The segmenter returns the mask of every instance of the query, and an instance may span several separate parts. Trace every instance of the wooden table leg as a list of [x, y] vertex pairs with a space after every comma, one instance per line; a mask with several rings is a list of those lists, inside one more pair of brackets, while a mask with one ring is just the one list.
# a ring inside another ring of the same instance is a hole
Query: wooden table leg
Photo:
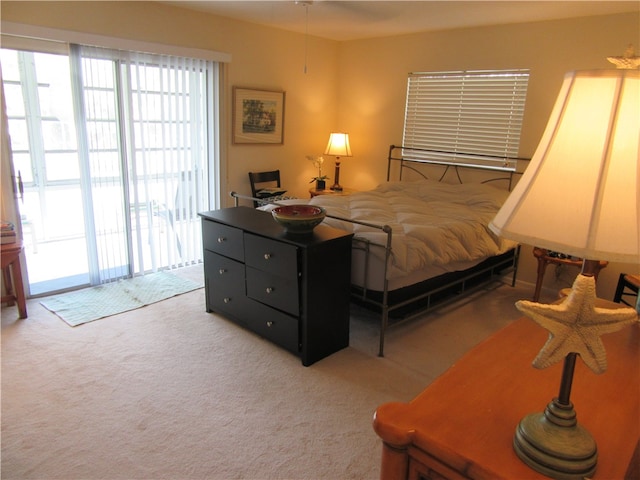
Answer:
[[538, 301], [540, 295], [544, 277], [546, 269], [548, 263], [543, 257], [537, 257], [538, 264], [536, 284], [533, 299], [534, 303]]
[[11, 266], [10, 264], [6, 267], [2, 267], [3, 280], [6, 294], [4, 298], [6, 298], [7, 306], [12, 306], [16, 303], [14, 302], [15, 296], [13, 295], [13, 291], [11, 271]]
[[5, 302], [11, 307], [17, 302], [19, 317], [21, 319], [27, 318], [26, 297], [25, 297], [23, 281], [20, 262], [20, 255], [23, 250], [22, 242], [17, 242], [12, 244], [3, 244], [1, 254], [3, 280], [6, 292], [6, 295], [2, 297], [2, 301]]
[[24, 319], [27, 318], [26, 298], [24, 291], [23, 279], [19, 259], [18, 257], [12, 266], [12, 272], [14, 277], [15, 289], [14, 295], [15, 295], [17, 302], [18, 310], [20, 319]]

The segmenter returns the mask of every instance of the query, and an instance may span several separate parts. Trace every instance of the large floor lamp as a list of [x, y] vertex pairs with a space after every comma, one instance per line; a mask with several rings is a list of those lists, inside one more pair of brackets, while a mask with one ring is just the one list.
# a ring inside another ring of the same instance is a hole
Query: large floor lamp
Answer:
[[597, 465], [597, 448], [595, 439], [579, 424], [570, 396], [577, 356], [597, 375], [606, 371], [606, 353], [600, 337], [639, 320], [635, 308], [605, 309], [595, 307], [596, 290], [594, 273], [598, 260], [605, 260], [640, 264], [640, 71], [620, 69], [567, 73], [544, 134], [527, 170], [490, 225], [494, 233], [529, 245], [542, 247], [586, 259], [569, 295], [562, 303], [547, 305], [526, 301], [516, 302], [517, 308], [549, 331], [549, 339], [533, 362], [534, 367], [543, 368], [560, 361], [565, 361], [558, 395], [547, 406], [544, 412], [527, 415], [517, 427], [513, 442], [516, 454], [530, 467], [552, 478], [581, 479], [593, 475]]

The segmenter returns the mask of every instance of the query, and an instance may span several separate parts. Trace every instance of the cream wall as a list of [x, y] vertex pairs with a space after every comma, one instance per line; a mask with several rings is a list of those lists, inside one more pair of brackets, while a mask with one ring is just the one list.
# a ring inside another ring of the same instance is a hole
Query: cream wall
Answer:
[[[227, 52], [233, 59], [224, 69], [223, 108], [223, 188], [249, 194], [247, 171], [280, 168], [290, 193], [305, 198], [314, 169], [304, 158], [307, 154], [321, 154], [331, 131], [341, 130], [349, 132], [354, 156], [343, 161], [341, 184], [356, 188], [369, 188], [384, 180], [386, 173], [386, 154], [389, 144], [401, 142], [406, 76], [411, 71], [466, 69], [530, 68], [531, 76], [522, 136], [521, 156], [531, 156], [542, 133], [565, 72], [574, 69], [609, 68], [605, 56], [621, 54], [630, 42], [640, 47], [640, 22], [638, 13], [434, 32], [345, 42], [336, 42], [310, 36], [308, 46], [308, 72], [303, 73], [305, 36], [150, 2], [15, 2], [3, 0], [0, 4], [2, 20], [105, 35]], [[231, 144], [231, 102], [233, 86], [286, 91], [285, 122], [285, 143], [281, 146], [240, 146]], [[600, 296], [611, 298], [619, 271], [639, 271], [639, 266], [611, 265], [602, 273], [598, 286]], [[553, 267], [549, 267], [545, 285], [554, 290], [569, 284], [578, 271], [570, 268], [556, 279]], [[535, 268], [530, 247], [524, 247], [519, 279], [535, 282]], [[333, 176], [330, 160], [325, 173]]]

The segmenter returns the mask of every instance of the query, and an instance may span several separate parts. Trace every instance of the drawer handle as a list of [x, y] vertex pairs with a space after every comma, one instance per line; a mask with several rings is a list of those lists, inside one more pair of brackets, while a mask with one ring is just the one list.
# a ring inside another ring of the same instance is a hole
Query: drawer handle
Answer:
[[227, 304], [231, 302], [231, 298], [229, 297], [225, 297], [223, 300], [224, 303]]
[[226, 237], [218, 237], [217, 240], [218, 243], [223, 243], [227, 240]]
[[223, 268], [220, 268], [219, 270], [219, 274], [222, 275], [227, 272], [227, 270]]
[[272, 321], [267, 321], [266, 323], [267, 327], [272, 327], [274, 322]]
[[267, 260], [269, 260], [271, 258], [271, 254], [269, 253], [265, 253], [264, 255], [264, 259]]
[[269, 294], [273, 292], [274, 290], [274, 288], [272, 287], [267, 287], [266, 289], [266, 293]]

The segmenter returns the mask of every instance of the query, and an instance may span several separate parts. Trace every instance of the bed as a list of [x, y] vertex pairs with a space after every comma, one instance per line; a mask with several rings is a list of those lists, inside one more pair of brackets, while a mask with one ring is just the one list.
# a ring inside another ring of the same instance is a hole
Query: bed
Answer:
[[[385, 334], [390, 325], [415, 317], [433, 306], [477, 287], [496, 277], [512, 273], [511, 284], [515, 283], [519, 251], [516, 243], [497, 237], [488, 229], [488, 225], [508, 195], [516, 172], [516, 159], [500, 159], [500, 164], [509, 168], [495, 168], [494, 164], [478, 165], [474, 158], [443, 162], [439, 151], [432, 156], [426, 151], [391, 145], [389, 150], [387, 181], [372, 190], [345, 195], [320, 195], [308, 200], [293, 200], [285, 203], [308, 203], [321, 206], [328, 212], [324, 224], [354, 232], [351, 275], [352, 300], [380, 312], [379, 356], [384, 356]], [[465, 168], [491, 173], [488, 179], [469, 183], [462, 182], [461, 172]], [[437, 166], [444, 170], [439, 179], [432, 179], [419, 168]], [[455, 184], [443, 181], [451, 169], [455, 177]], [[398, 180], [389, 180], [393, 171]], [[504, 182], [499, 186], [493, 182]]]

